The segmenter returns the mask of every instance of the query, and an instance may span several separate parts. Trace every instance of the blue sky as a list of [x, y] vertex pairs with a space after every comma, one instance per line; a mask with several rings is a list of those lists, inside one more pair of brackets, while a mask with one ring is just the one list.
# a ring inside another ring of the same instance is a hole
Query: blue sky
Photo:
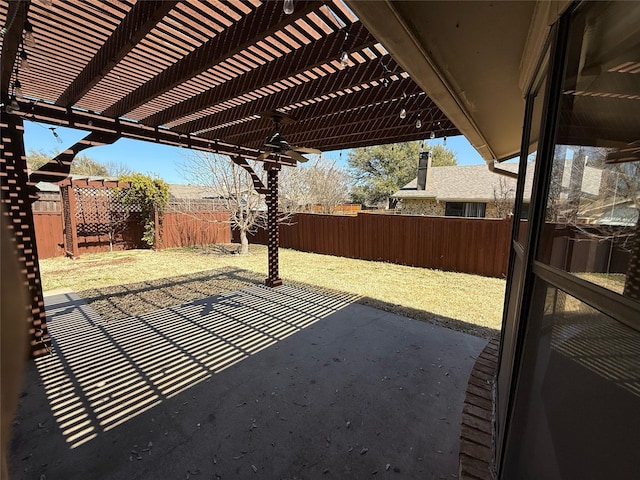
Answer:
[[[110, 162], [123, 165], [135, 171], [146, 173], [154, 173], [170, 183], [186, 183], [179, 170], [179, 166], [189, 152], [185, 149], [129, 139], [120, 139], [114, 144], [91, 148], [83, 151], [85, 155], [101, 163]], [[48, 125], [25, 121], [25, 150], [41, 150], [51, 154], [57, 150], [62, 151], [69, 147], [85, 136], [88, 132], [62, 127], [54, 127], [61, 143], [55, 138]], [[448, 137], [445, 145], [456, 153], [459, 165], [472, 165], [485, 163], [464, 136]], [[325, 156], [336, 160], [346, 167], [348, 151], [344, 150], [340, 157], [340, 151], [324, 152]], [[428, 140], [432, 144], [442, 143], [442, 139]]]

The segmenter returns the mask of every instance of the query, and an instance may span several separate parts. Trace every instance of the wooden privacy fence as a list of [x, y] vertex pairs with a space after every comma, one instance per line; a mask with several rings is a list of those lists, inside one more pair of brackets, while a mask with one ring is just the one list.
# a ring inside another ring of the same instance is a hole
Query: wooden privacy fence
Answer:
[[38, 257], [42, 259], [55, 257], [64, 255], [64, 236], [63, 229], [62, 212], [45, 212], [33, 211], [34, 223], [34, 228], [36, 236], [36, 241], [38, 252]]
[[[171, 248], [188, 246], [231, 242], [230, 226], [228, 222], [229, 216], [228, 212], [200, 212], [185, 214], [170, 212], [163, 215], [160, 239], [160, 248]], [[33, 212], [37, 246], [39, 258], [45, 259], [65, 255], [65, 231], [63, 221], [63, 212]], [[113, 247], [120, 250], [130, 245], [136, 245], [132, 248], [149, 248], [140, 241], [144, 230], [139, 219], [136, 223], [127, 223], [126, 228], [119, 234], [125, 238], [131, 238], [128, 242], [119, 243]], [[78, 242], [78, 251], [77, 256], [87, 253], [109, 251], [110, 247], [104, 236], [94, 238], [81, 236]]]
[[194, 212], [187, 213], [169, 212], [164, 214], [162, 218], [161, 239], [161, 248], [170, 248], [231, 242], [231, 235], [228, 212]]
[[[280, 246], [303, 251], [360, 259], [379, 261], [498, 277], [506, 276], [508, 264], [512, 220], [465, 218], [359, 214], [355, 216], [338, 216], [311, 214], [297, 214], [292, 225], [280, 225]], [[267, 236], [263, 229], [250, 237], [250, 242], [266, 244]], [[238, 241], [238, 232], [234, 231], [234, 241]]]

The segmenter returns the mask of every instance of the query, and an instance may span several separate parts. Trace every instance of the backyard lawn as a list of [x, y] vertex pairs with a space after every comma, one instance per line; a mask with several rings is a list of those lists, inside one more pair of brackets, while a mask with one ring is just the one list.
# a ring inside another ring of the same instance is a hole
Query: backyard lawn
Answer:
[[[138, 250], [83, 255], [77, 260], [59, 257], [40, 261], [42, 282], [45, 293], [60, 289], [70, 289], [80, 294], [105, 318], [117, 318], [139, 314], [263, 282], [267, 274], [267, 250], [265, 246], [251, 245], [251, 254], [243, 256], [234, 253], [238, 245], [216, 245], [202, 247], [170, 249], [160, 251]], [[484, 337], [496, 336], [500, 328], [504, 297], [505, 281], [501, 279], [345, 258], [280, 249], [280, 273], [285, 283], [322, 291], [329, 294], [350, 294], [355, 301], [396, 313]]]

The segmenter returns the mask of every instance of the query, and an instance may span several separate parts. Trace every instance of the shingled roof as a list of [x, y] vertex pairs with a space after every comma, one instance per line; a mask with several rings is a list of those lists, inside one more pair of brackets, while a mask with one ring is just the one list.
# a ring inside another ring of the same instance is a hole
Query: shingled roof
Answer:
[[[502, 188], [506, 188], [509, 193], [508, 197], [515, 197], [516, 180], [487, 170], [487, 166], [483, 165], [461, 166], [451, 166], [431, 167], [425, 191], [417, 189], [417, 178], [410, 182], [391, 197], [398, 199], [433, 199], [440, 201], [487, 202], [495, 200], [495, 192], [500, 192]], [[525, 187], [525, 201], [530, 198], [535, 163], [529, 163], [526, 174]], [[518, 165], [513, 163], [507, 163], [500, 166], [501, 169], [518, 172]]]

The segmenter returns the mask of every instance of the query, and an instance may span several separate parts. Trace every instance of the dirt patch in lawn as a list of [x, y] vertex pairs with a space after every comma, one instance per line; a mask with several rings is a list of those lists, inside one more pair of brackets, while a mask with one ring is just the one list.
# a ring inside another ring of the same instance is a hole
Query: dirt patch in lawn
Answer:
[[203, 272], [122, 285], [90, 289], [78, 292], [90, 305], [98, 313], [106, 320], [115, 320], [135, 316], [228, 292], [234, 291], [264, 282], [263, 276], [256, 273], [231, 267], [226, 267]]
[[[251, 271], [230, 267], [226, 267], [193, 274], [116, 286], [91, 289], [78, 292], [90, 305], [94, 310], [107, 320], [114, 320], [141, 315], [162, 309], [264, 283], [263, 275]], [[447, 317], [430, 312], [382, 301], [378, 299], [292, 280], [285, 280], [286, 284], [380, 309], [389, 312], [484, 338], [494, 338], [500, 333], [491, 328]]]

